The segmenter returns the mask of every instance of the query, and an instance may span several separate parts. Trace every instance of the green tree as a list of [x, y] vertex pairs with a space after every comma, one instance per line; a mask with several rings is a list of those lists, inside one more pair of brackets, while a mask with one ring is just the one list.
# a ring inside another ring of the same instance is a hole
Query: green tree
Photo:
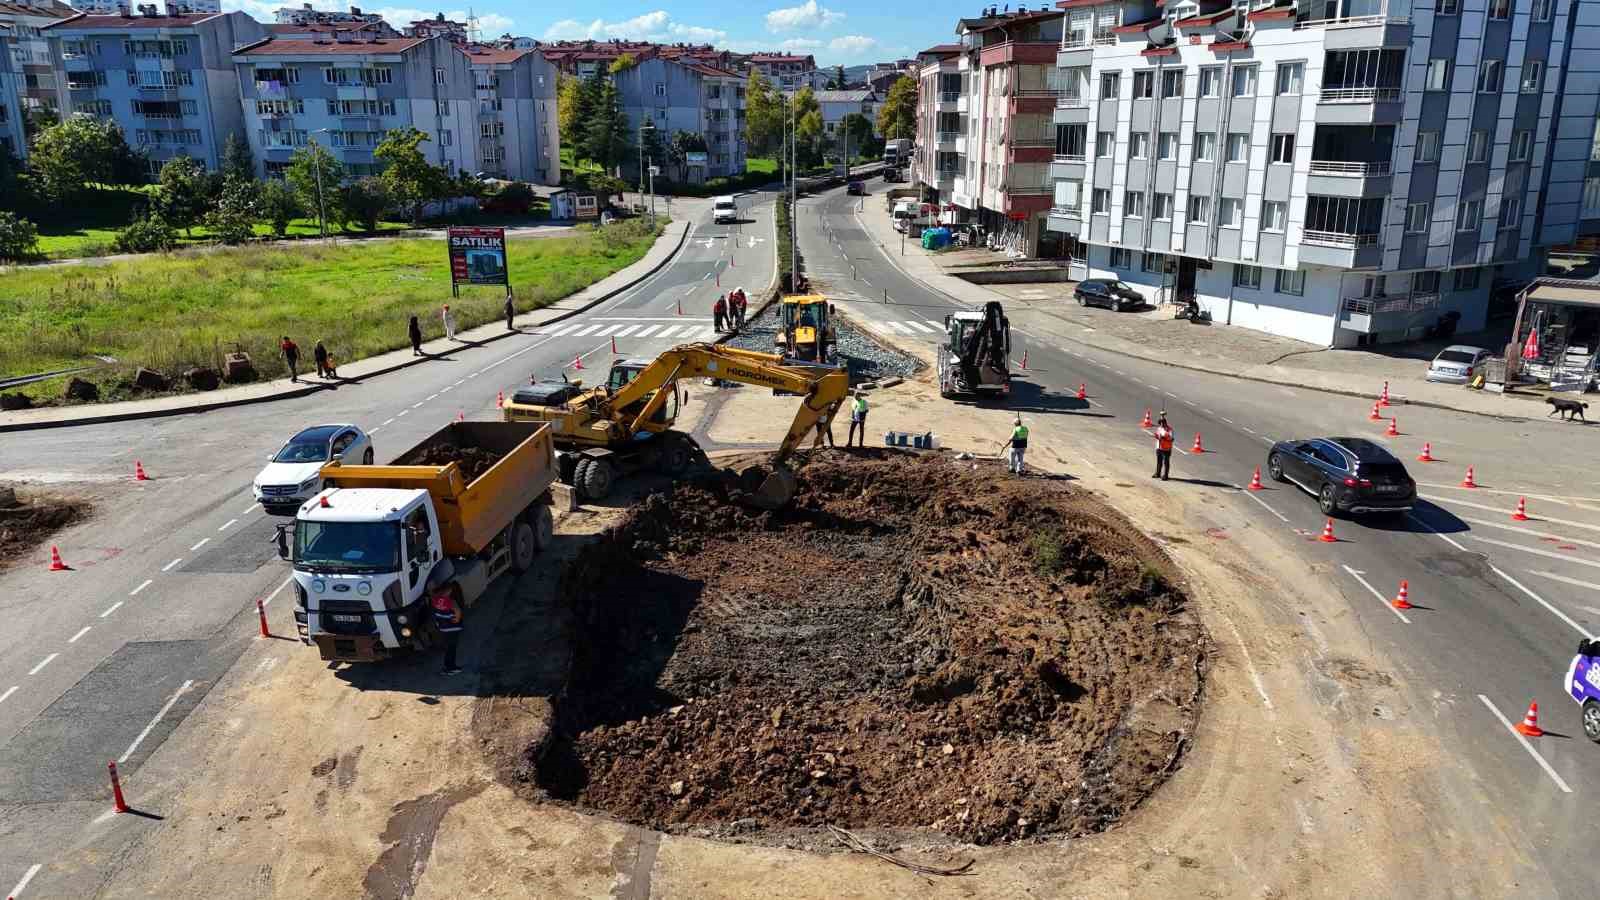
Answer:
[[121, 131], [115, 124], [85, 116], [73, 116], [65, 121], [43, 128], [34, 138], [28, 163], [39, 191], [46, 200], [56, 203], [68, 202], [79, 196], [90, 182], [105, 182], [111, 179], [116, 140]]
[[260, 218], [270, 224], [276, 236], [282, 237], [286, 234], [290, 221], [300, 214], [302, 207], [293, 189], [284, 180], [270, 179], [260, 186], [257, 199], [257, 207]]
[[849, 113], [842, 120], [840, 130], [842, 140], [847, 139], [848, 150], [852, 156], [868, 156], [875, 155], [872, 151], [873, 143], [873, 122], [861, 113]]
[[877, 122], [879, 134], [885, 138], [913, 138], [916, 133], [916, 116], [918, 93], [917, 81], [909, 76], [902, 76], [892, 84], [885, 101], [879, 108]]
[[220, 241], [229, 245], [241, 244], [254, 237], [254, 226], [259, 216], [257, 205], [258, 188], [253, 180], [230, 175], [225, 178], [215, 204], [206, 217], [206, 223]]
[[771, 84], [760, 71], [752, 68], [748, 78], [746, 93], [745, 141], [750, 154], [756, 156], [780, 156], [780, 166], [785, 164], [781, 157], [786, 112], [783, 96], [772, 88]]
[[677, 181], [687, 181], [687, 155], [692, 152], [707, 152], [707, 146], [704, 136], [699, 133], [679, 129], [673, 136], [667, 151], [668, 161], [677, 175]]
[[340, 193], [339, 189], [347, 174], [342, 164], [326, 147], [314, 144], [294, 150], [285, 173], [286, 181], [293, 190], [303, 209], [325, 218], [330, 223], [347, 221], [339, 206]]
[[638, 65], [639, 60], [634, 54], [625, 52], [618, 56], [608, 67], [608, 74], [615, 75], [624, 72]]
[[632, 130], [628, 119], [621, 108], [619, 91], [613, 83], [606, 82], [601, 85], [598, 100], [587, 124], [585, 135], [586, 157], [599, 165], [608, 173], [614, 173], [616, 167], [628, 159], [628, 155], [633, 149]]
[[165, 221], [173, 227], [183, 229], [188, 236], [194, 225], [199, 224], [212, 205], [214, 185], [200, 163], [184, 154], [169, 160], [162, 166], [159, 181], [160, 190], [156, 202], [158, 210]]
[[381, 176], [392, 204], [411, 208], [413, 224], [421, 224], [423, 204], [442, 198], [448, 191], [452, 183], [450, 175], [441, 167], [430, 164], [420, 149], [420, 143], [430, 140], [426, 133], [410, 126], [406, 128], [389, 130], [372, 154], [384, 167]]
[[595, 115], [599, 109], [607, 82], [601, 72], [597, 71], [589, 77], [580, 80], [576, 96], [573, 129], [569, 132], [564, 132], [563, 136], [573, 149], [575, 161], [590, 161], [594, 159], [589, 139], [589, 131]]
[[124, 133], [119, 127], [111, 131], [111, 168], [110, 181], [116, 184], [147, 184], [150, 180], [149, 157], [141, 150], [135, 150], [127, 144]]
[[825, 144], [824, 125], [820, 110], [813, 110], [799, 117], [796, 127], [796, 164], [800, 171], [819, 165], [822, 161]]
[[176, 230], [162, 218], [158, 212], [152, 212], [147, 216], [136, 219], [116, 235], [112, 248], [121, 253], [144, 253], [169, 251], [175, 247], [178, 239]]
[[844, 68], [841, 64], [836, 66], [828, 87], [832, 90], [846, 90], [847, 84]]
[[35, 257], [38, 253], [38, 237], [37, 230], [33, 223], [8, 211], [0, 211], [0, 260], [13, 261], [21, 261]]
[[381, 177], [364, 177], [354, 181], [341, 190], [340, 208], [346, 224], [356, 224], [368, 233], [376, 233], [378, 220], [392, 204], [388, 186]]
[[578, 133], [581, 122], [586, 118], [584, 84], [582, 80], [574, 76], [559, 73], [557, 81], [558, 125], [562, 137], [573, 147], [572, 138]]
[[229, 178], [251, 180], [255, 179], [254, 162], [246, 142], [234, 133], [229, 133], [225, 140], [220, 172], [223, 179]]

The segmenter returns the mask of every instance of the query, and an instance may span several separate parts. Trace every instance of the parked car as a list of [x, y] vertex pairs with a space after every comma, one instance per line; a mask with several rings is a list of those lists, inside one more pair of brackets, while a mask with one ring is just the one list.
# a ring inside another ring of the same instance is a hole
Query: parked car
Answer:
[[852, 178], [847, 183], [847, 194], [852, 195], [864, 195], [867, 193], [865, 183], [861, 178]]
[[1430, 364], [1426, 374], [1426, 381], [1464, 384], [1471, 380], [1482, 368], [1485, 362], [1495, 356], [1492, 352], [1483, 348], [1467, 345], [1451, 345], [1438, 353]]
[[1600, 743], [1600, 640], [1586, 640], [1579, 641], [1578, 652], [1570, 664], [1565, 687], [1570, 696], [1580, 705], [1583, 733], [1592, 741]]
[[294, 515], [301, 504], [322, 490], [320, 471], [325, 464], [336, 459], [353, 464], [359, 459], [361, 465], [371, 465], [375, 457], [371, 439], [362, 429], [352, 424], [325, 424], [307, 428], [292, 437], [275, 453], [268, 457], [268, 464], [253, 480], [253, 494], [269, 515]]
[[1145, 298], [1125, 283], [1115, 279], [1088, 279], [1079, 283], [1073, 294], [1080, 306], [1102, 306], [1116, 311], [1141, 308], [1146, 302]]
[[1292, 483], [1316, 497], [1323, 514], [1330, 516], [1345, 513], [1402, 513], [1410, 510], [1416, 501], [1416, 485], [1402, 463], [1383, 446], [1365, 438], [1335, 437], [1279, 441], [1268, 451], [1267, 468], [1274, 481]]

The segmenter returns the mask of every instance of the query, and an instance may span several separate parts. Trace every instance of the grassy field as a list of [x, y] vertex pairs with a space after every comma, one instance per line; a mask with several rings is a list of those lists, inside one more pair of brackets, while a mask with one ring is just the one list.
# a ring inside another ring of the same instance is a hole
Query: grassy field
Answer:
[[746, 162], [746, 172], [756, 172], [775, 175], [778, 170], [778, 164], [776, 158], [756, 157], [747, 157]]
[[[225, 249], [205, 253], [161, 255], [103, 265], [25, 269], [9, 273], [0, 300], [0, 377], [55, 370], [92, 361], [91, 354], [115, 357], [121, 365], [99, 369], [94, 378], [112, 398], [126, 394], [121, 382], [139, 364], [173, 375], [192, 365], [219, 365], [220, 355], [239, 343], [249, 352], [265, 378], [286, 374], [276, 350], [279, 335], [291, 335], [307, 360], [318, 338], [344, 363], [407, 345], [407, 316], [418, 313], [428, 340], [442, 335], [438, 306], [450, 301], [461, 329], [500, 318], [504, 295], [496, 288], [464, 288], [461, 298], [451, 301], [446, 249], [442, 239], [401, 239], [338, 244], [300, 243]], [[546, 306], [641, 259], [655, 238], [636, 220], [567, 237], [511, 239], [508, 263], [520, 311]], [[43, 382], [30, 392], [36, 397], [59, 396], [61, 382]]]

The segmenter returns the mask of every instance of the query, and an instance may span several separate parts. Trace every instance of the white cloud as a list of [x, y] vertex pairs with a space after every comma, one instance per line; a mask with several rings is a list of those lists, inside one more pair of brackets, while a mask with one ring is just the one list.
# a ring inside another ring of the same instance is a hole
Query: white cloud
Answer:
[[658, 10], [626, 20], [610, 22], [598, 18], [586, 24], [574, 19], [561, 20], [549, 26], [543, 37], [548, 40], [568, 40], [616, 38], [665, 42], [685, 41], [692, 42], [716, 42], [726, 39], [726, 32], [718, 29], [689, 25], [674, 21], [666, 11]]
[[876, 48], [878, 44], [877, 39], [859, 35], [845, 35], [831, 40], [828, 45], [829, 51], [850, 56], [855, 56], [863, 54]]
[[816, 0], [808, 0], [799, 6], [778, 9], [768, 13], [765, 18], [768, 30], [775, 33], [801, 29], [820, 29], [834, 24], [844, 19], [846, 14], [822, 7]]
[[816, 39], [800, 38], [791, 38], [778, 43], [778, 49], [795, 52], [816, 50], [824, 46], [824, 42]]

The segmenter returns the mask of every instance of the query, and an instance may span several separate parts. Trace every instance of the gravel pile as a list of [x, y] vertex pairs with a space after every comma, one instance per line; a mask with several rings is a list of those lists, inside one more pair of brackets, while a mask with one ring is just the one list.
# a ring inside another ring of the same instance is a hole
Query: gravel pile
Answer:
[[[921, 367], [920, 362], [913, 357], [879, 344], [842, 316], [835, 315], [834, 322], [838, 337], [838, 352], [847, 366], [852, 383], [871, 381], [893, 376], [905, 378], [914, 375]], [[773, 350], [778, 321], [775, 306], [761, 315], [750, 320], [741, 333], [725, 342], [731, 346], [768, 352]]]

